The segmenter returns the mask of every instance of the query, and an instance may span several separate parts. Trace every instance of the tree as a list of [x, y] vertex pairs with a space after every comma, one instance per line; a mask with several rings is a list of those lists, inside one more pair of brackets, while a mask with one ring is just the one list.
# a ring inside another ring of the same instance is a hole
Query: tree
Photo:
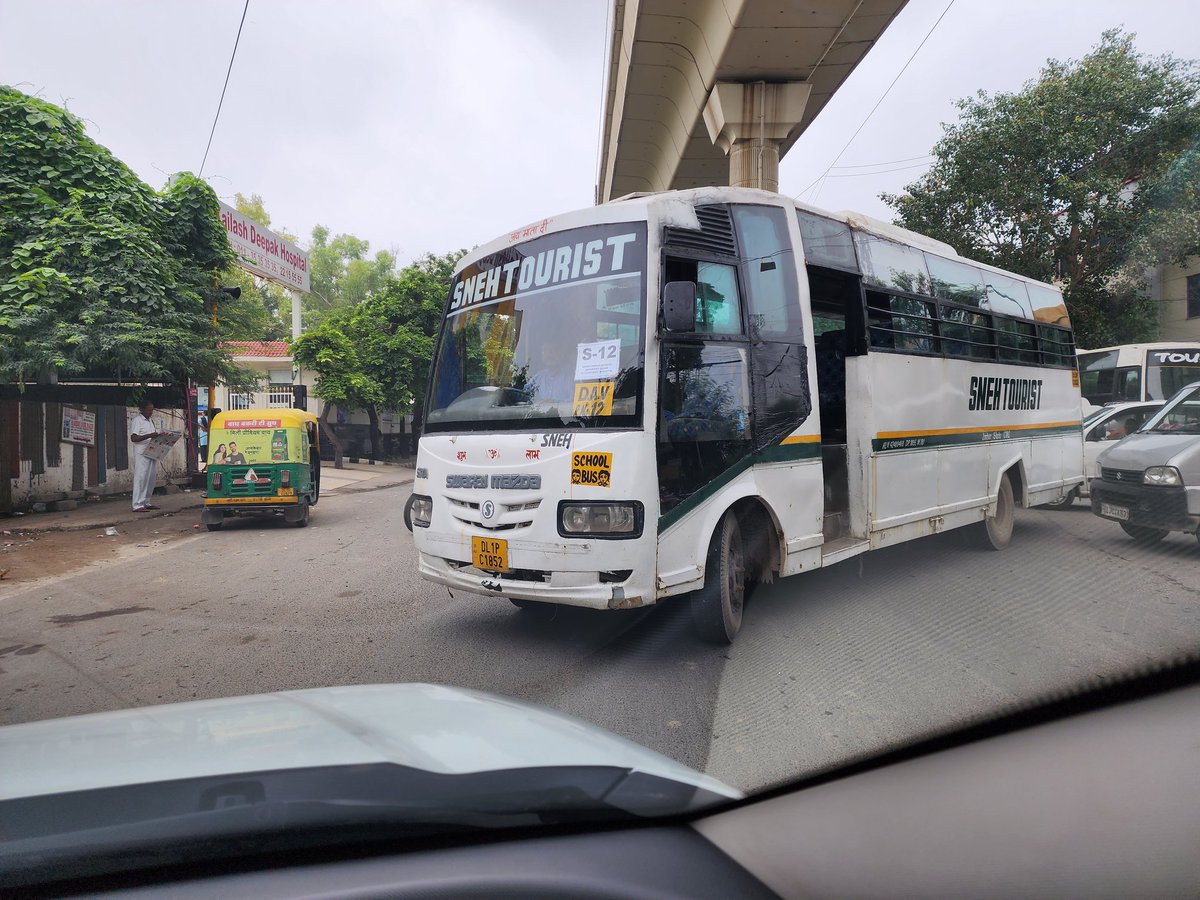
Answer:
[[[381, 388], [383, 406], [404, 415], [411, 413], [420, 421], [437, 331], [441, 320], [455, 265], [465, 250], [442, 256], [427, 254], [404, 268], [381, 289], [356, 307], [349, 319], [349, 332], [353, 335], [364, 369]], [[368, 408], [374, 452], [379, 455], [380, 438], [376, 411]]]
[[961, 253], [1041, 280], [1060, 280], [1080, 346], [1098, 346], [1155, 337], [1158, 316], [1143, 282], [1147, 268], [1200, 252], [1196, 218], [1196, 142], [1200, 129], [1200, 76], [1194, 63], [1168, 56], [1149, 58], [1135, 51], [1132, 35], [1108, 30], [1096, 47], [1079, 61], [1048, 61], [1038, 77], [1016, 94], [978, 95], [958, 101], [959, 121], [943, 126], [944, 135], [933, 148], [934, 166], [900, 195], [881, 195], [897, 214], [897, 223], [952, 244]]
[[343, 447], [327, 420], [332, 404], [344, 409], [374, 408], [382, 399], [382, 391], [377, 383], [364, 372], [353, 342], [336, 324], [326, 323], [303, 335], [292, 345], [292, 354], [296, 363], [317, 373], [314, 394], [325, 402], [320, 419], [322, 432], [334, 447], [336, 468], [342, 468]]
[[354, 306], [344, 305], [332, 311], [317, 328], [305, 333], [293, 347], [295, 361], [318, 372], [317, 397], [346, 409], [363, 409], [368, 415], [373, 457], [382, 457], [382, 436], [379, 424], [381, 408], [420, 418], [437, 331], [455, 265], [465, 250], [440, 256], [426, 254], [388, 279], [382, 287]]
[[206, 309], [217, 275], [233, 262], [212, 189], [191, 174], [178, 175], [163, 192], [154, 191], [104, 148], [87, 136], [80, 120], [64, 110], [10, 88], [0, 87], [0, 244], [0, 380], [21, 383], [40, 377], [101, 373], [132, 382], [237, 379], [236, 367], [218, 347]]
[[394, 255], [386, 251], [378, 251], [373, 257], [369, 257], [369, 242], [350, 234], [339, 234], [331, 238], [328, 228], [318, 225], [313, 228], [309, 251], [312, 292], [309, 296], [305, 319], [305, 329], [314, 327], [337, 309], [355, 306], [383, 287], [394, 274], [396, 261]]

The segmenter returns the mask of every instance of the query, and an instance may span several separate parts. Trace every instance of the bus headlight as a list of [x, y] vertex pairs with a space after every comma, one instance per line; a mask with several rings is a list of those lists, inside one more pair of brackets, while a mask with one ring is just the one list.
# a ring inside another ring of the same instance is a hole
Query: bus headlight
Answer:
[[565, 537], [588, 536], [602, 538], [626, 538], [640, 536], [642, 529], [642, 505], [636, 501], [620, 502], [578, 502], [562, 501], [559, 506], [559, 534]]
[[1183, 484], [1180, 472], [1173, 466], [1155, 466], [1145, 469], [1143, 480], [1144, 484], [1159, 486], [1178, 486]]
[[433, 503], [432, 498], [428, 496], [414, 494], [412, 497], [411, 514], [411, 521], [414, 526], [426, 528], [430, 526], [432, 517]]

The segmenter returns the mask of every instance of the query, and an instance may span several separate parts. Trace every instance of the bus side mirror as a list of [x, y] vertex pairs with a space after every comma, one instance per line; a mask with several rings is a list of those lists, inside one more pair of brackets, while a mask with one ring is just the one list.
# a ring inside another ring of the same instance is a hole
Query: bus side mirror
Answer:
[[664, 328], [670, 332], [691, 332], [695, 330], [697, 287], [694, 282], [674, 281], [666, 284], [663, 291], [662, 313]]

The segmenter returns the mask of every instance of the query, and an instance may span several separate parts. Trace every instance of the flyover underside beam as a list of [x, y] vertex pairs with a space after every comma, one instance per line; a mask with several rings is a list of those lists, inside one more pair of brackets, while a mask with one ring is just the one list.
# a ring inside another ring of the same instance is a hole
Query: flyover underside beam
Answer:
[[[615, 0], [597, 199], [601, 202], [634, 191], [651, 191], [730, 183], [730, 164], [745, 170], [749, 152], [732, 141], [727, 149], [714, 144], [703, 114], [718, 84], [805, 85], [807, 97], [783, 136], [762, 141], [753, 160], [753, 178], [761, 180], [772, 153], [785, 154], [903, 6], [906, 0], [802, 0], [784, 5], [758, 0]], [[793, 88], [784, 91], [790, 109], [795, 112]]]

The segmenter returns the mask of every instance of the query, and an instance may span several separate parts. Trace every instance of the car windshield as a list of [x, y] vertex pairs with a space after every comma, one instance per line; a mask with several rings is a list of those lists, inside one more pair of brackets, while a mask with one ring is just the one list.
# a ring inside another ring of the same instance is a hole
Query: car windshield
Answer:
[[554, 233], [526, 241], [474, 262], [455, 274], [434, 365], [426, 430], [535, 430], [558, 427], [638, 427], [641, 396], [645, 310], [645, 226], [637, 222]]
[[1200, 434], [1200, 385], [1177, 396], [1141, 429], [1149, 432], [1166, 433]]
[[485, 840], [499, 856], [519, 841], [664, 817], [664, 833], [735, 803], [835, 779], [1004, 727], [1049, 700], [1120, 688], [1133, 673], [1163, 672], [1200, 647], [1200, 46], [1196, 0], [995, 3], [946, 0], [394, 0], [390, 2], [0, 0], [0, 896], [75, 894], [119, 884], [52, 882], [94, 857], [109, 868], [226, 871], [220, 856], [276, 847], [302, 865], [331, 843], [361, 841], [388, 852]]

